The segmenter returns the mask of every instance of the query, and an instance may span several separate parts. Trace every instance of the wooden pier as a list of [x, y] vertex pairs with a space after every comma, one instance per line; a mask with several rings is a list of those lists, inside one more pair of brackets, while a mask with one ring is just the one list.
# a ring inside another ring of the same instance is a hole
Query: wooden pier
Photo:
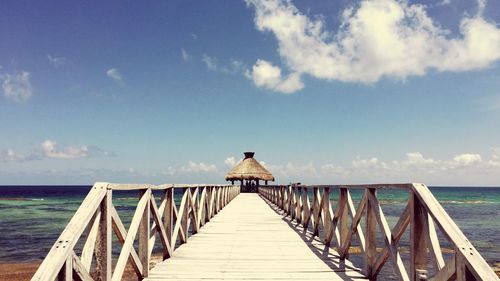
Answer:
[[[424, 184], [342, 185], [307, 186], [299, 185], [275, 186], [261, 186], [258, 193], [240, 193], [240, 186], [202, 185], [132, 185], [96, 183], [36, 272], [31, 280], [132, 280], [130, 274], [136, 275], [135, 280], [371, 280], [439, 280], [500, 280], [444, 210]], [[408, 191], [408, 201], [396, 224], [390, 228], [376, 194], [379, 189], [402, 189]], [[113, 192], [137, 190], [139, 195], [136, 209], [127, 230], [113, 202]], [[350, 193], [354, 189], [361, 189], [362, 196], [355, 205]], [[113, 252], [113, 235], [121, 247], [119, 253]], [[409, 237], [409, 245], [403, 247], [401, 242], [405, 236]], [[446, 243], [447, 251], [442, 251], [442, 243]], [[333, 201], [331, 196], [333, 192], [338, 193]]]

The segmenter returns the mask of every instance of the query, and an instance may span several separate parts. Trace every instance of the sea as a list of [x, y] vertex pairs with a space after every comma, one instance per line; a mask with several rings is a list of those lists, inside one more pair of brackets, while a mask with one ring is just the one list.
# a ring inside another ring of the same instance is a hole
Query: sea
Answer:
[[[0, 263], [25, 262], [40, 261], [44, 258], [91, 188], [91, 186], [0, 186]], [[453, 187], [430, 187], [431, 191], [458, 226], [490, 265], [500, 262], [500, 187]], [[393, 226], [397, 221], [408, 200], [408, 192], [404, 190], [381, 190], [378, 194], [379, 200], [389, 225]], [[126, 226], [130, 221], [137, 203], [137, 192], [113, 192], [113, 202]], [[360, 191], [353, 190], [352, 195], [355, 205], [361, 196]], [[181, 193], [175, 193], [176, 201], [180, 201]], [[336, 197], [334, 191], [331, 199], [335, 205]]]

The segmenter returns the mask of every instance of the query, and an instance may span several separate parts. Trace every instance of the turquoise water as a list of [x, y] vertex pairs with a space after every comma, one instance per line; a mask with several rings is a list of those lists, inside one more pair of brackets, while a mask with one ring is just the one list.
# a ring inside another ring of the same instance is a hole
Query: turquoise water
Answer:
[[[25, 262], [43, 259], [52, 245], [58, 237], [90, 189], [90, 186], [0, 186], [0, 262]], [[487, 261], [491, 264], [500, 261], [500, 188], [466, 187], [430, 187], [433, 193], [460, 228]], [[403, 190], [381, 190], [378, 194], [383, 210], [390, 225], [394, 225], [407, 202], [408, 192]], [[137, 192], [113, 192], [113, 202], [125, 224], [129, 222], [137, 203]], [[354, 201], [360, 200], [361, 192], [355, 190], [351, 192]], [[336, 201], [337, 193], [333, 189], [331, 200]], [[180, 201], [180, 193], [176, 194], [177, 203]], [[154, 196], [160, 198], [160, 194]]]

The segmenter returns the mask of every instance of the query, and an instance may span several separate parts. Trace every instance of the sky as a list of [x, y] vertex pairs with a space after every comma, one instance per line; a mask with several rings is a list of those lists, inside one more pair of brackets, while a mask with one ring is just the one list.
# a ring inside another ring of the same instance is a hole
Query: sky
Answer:
[[244, 151], [256, 151], [255, 157], [275, 175], [278, 183], [298, 182], [314, 184], [422, 182], [431, 185], [500, 186], [500, 0], [395, 1], [391, 0], [333, 1], [264, 0], [80, 1], [33, 1], [5, 0], [0, 5], [0, 185], [23, 184], [91, 184], [97, 181], [124, 183], [223, 183], [225, 174], [242, 158]]

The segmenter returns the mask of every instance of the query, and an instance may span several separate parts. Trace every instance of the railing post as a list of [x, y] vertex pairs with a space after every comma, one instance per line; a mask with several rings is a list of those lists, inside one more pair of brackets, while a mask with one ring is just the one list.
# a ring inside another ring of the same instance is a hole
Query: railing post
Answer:
[[325, 239], [325, 245], [330, 246], [335, 230], [333, 227], [330, 196], [330, 187], [325, 187], [323, 192], [323, 211], [322, 209], [323, 215], [323, 220]]
[[305, 229], [307, 230], [310, 219], [310, 206], [308, 193], [308, 189], [307, 187], [303, 187], [303, 189], [302, 212], [303, 216], [302, 217], [302, 224]]
[[286, 199], [287, 191], [288, 186], [282, 186], [280, 189], [281, 194], [280, 195], [281, 200], [280, 204], [281, 209], [285, 211], [285, 212], [287, 211], [286, 207], [287, 197]]
[[163, 217], [164, 226], [168, 240], [169, 240], [171, 244], [172, 237], [173, 225], [173, 210], [175, 202], [174, 199], [174, 187], [166, 189], [165, 194], [165, 207]]
[[295, 199], [296, 197], [295, 210], [295, 215], [297, 223], [299, 223], [300, 224], [302, 220], [302, 199], [301, 201], [302, 195], [302, 190], [301, 186], [297, 186], [295, 191], [294, 194]]
[[[367, 195], [366, 218], [366, 226], [365, 247], [366, 249], [364, 257], [365, 264], [364, 265], [364, 273], [367, 278], [371, 278], [374, 274], [374, 266], [377, 258], [376, 245], [376, 228], [377, 220], [376, 215], [372, 207], [372, 200], [370, 200], [370, 196]], [[371, 193], [376, 197], [376, 189], [367, 188], [364, 192]]]
[[214, 194], [215, 200], [215, 208], [214, 215], [218, 213], [219, 209], [219, 205], [220, 191], [218, 186], [214, 187], [215, 196]]
[[337, 223], [339, 230], [339, 249], [340, 249], [345, 245], [347, 236], [349, 231], [348, 218], [348, 201], [349, 191], [345, 188], [340, 188], [339, 192], [339, 198], [338, 205], [339, 203], [340, 212], [339, 210], [340, 215], [338, 219], [338, 223]]
[[210, 208], [211, 190], [211, 186], [206, 186], [205, 189], [206, 194], [205, 198], [205, 202], [203, 202], [204, 214], [202, 217], [202, 224], [204, 224], [208, 222], [209, 221], [210, 213]]
[[427, 239], [428, 235], [427, 218], [427, 213], [414, 192], [411, 192], [410, 199], [410, 243], [411, 241], [410, 250], [411, 257], [410, 268], [410, 281], [419, 281], [419, 276], [422, 272], [427, 271]]
[[100, 205], [100, 210], [101, 212], [95, 250], [96, 260], [96, 264], [97, 280], [102, 281], [107, 281], [111, 280], [112, 269], [112, 256], [111, 258], [112, 250], [112, 238], [111, 240], [112, 224], [111, 212], [112, 204], [112, 190], [108, 188], [106, 191], [106, 195], [103, 199]]
[[189, 216], [188, 218], [189, 212], [189, 207], [190, 205], [188, 200], [190, 200], [190, 195], [189, 197], [190, 192], [189, 187], [185, 187], [187, 188], [183, 188], [184, 193], [183, 196], [186, 196], [186, 201], [184, 206], [184, 210], [181, 219], [181, 226], [180, 226], [183, 230], [185, 234], [185, 239], [181, 239], [181, 243], [186, 243], [188, 238], [188, 222]]
[[215, 188], [214, 186], [210, 186], [209, 191], [209, 193], [207, 193], [207, 200], [208, 198], [207, 204], [207, 208], [208, 212], [207, 213], [207, 218], [206, 222], [210, 221], [214, 214], [215, 202]]
[[319, 233], [319, 229], [321, 208], [320, 201], [319, 191], [318, 187], [313, 187], [313, 235], [318, 237]]
[[[149, 255], [149, 249], [150, 227], [150, 200], [148, 200], [144, 209], [140, 223], [138, 231], [138, 238], [139, 242], [138, 255], [142, 265], [142, 275], [144, 278], [149, 276], [149, 262], [150, 264]], [[139, 198], [143, 198], [141, 197], [145, 196], [150, 193], [146, 193], [147, 189], [141, 189], [139, 192]]]

